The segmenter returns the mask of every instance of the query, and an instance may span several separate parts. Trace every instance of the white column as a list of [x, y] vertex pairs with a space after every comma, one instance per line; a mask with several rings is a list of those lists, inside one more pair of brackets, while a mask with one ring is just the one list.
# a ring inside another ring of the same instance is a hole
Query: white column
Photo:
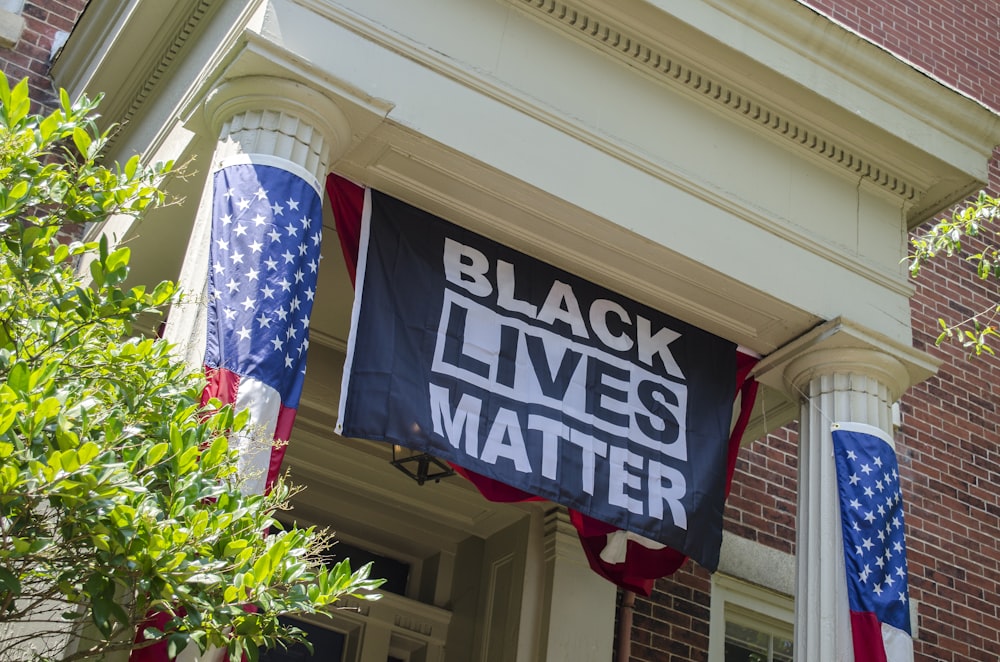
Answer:
[[[183, 299], [171, 309], [164, 336], [175, 345], [175, 352], [190, 366], [200, 368], [203, 364], [206, 336], [208, 267], [213, 205], [212, 172], [233, 159], [245, 158], [292, 172], [304, 178], [321, 191], [331, 162], [349, 146], [350, 130], [346, 118], [330, 99], [299, 83], [271, 77], [253, 76], [230, 81], [215, 89], [205, 100], [203, 121], [218, 139], [179, 277]], [[179, 662], [217, 662], [223, 658], [223, 651], [210, 649], [200, 656], [192, 645], [179, 656]]]
[[[613, 646], [616, 598], [616, 586], [592, 571], [581, 546], [575, 529], [569, 521], [566, 509], [558, 506], [546, 509], [531, 523], [535, 529], [530, 537], [522, 607], [522, 637], [536, 638], [535, 654], [526, 654], [524, 641], [519, 642], [518, 659], [536, 662], [577, 662], [581, 660], [611, 660]], [[532, 621], [533, 627], [525, 628], [525, 615]]]
[[854, 350], [848, 355], [832, 349], [808, 354], [796, 360], [785, 371], [803, 398], [800, 419], [797, 528], [797, 560], [795, 654], [798, 660], [854, 660], [851, 634], [839, 502], [830, 423], [837, 421], [871, 424], [891, 434], [891, 404], [899, 395], [900, 378], [881, 372], [878, 367], [905, 374], [902, 364], [891, 357], [872, 350]]
[[797, 570], [795, 604], [795, 659], [813, 662], [854, 662], [851, 634], [840, 515], [831, 427], [834, 422], [868, 423], [892, 435], [891, 406], [909, 386], [933, 374], [937, 364], [921, 352], [873, 333], [839, 318], [764, 359], [758, 367], [758, 379], [767, 386], [784, 392], [801, 403], [799, 426], [799, 450], [796, 558]]
[[[204, 103], [203, 114], [194, 119], [219, 138], [209, 168], [212, 172], [228, 159], [244, 156], [295, 172], [322, 188], [333, 161], [346, 151], [351, 137], [349, 122], [335, 103], [315, 90], [294, 81], [264, 76], [250, 76], [226, 82], [211, 92]], [[206, 329], [206, 298], [212, 207], [212, 180], [209, 174], [198, 208], [178, 282], [184, 294], [182, 301], [171, 309], [164, 336], [176, 346], [176, 353], [193, 367], [200, 367], [203, 361]]]

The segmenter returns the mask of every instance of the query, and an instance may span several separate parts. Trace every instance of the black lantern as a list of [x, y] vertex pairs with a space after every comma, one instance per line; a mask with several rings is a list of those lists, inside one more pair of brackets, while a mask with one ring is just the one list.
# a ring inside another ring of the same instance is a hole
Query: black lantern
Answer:
[[393, 443], [391, 464], [416, 481], [418, 485], [423, 485], [428, 479], [438, 483], [442, 478], [446, 478], [455, 474], [454, 470], [440, 459], [426, 452], [412, 450]]

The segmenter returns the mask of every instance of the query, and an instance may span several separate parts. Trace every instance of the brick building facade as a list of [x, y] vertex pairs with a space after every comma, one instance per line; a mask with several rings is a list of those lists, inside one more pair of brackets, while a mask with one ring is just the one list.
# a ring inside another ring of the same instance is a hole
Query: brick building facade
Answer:
[[72, 29], [89, 0], [4, 0], [0, 5], [0, 62], [4, 74], [13, 82], [28, 77], [31, 88], [31, 97], [39, 105], [50, 106], [55, 99], [52, 83], [49, 73], [52, 58], [62, 42]]
[[[956, 320], [986, 308], [995, 300], [996, 287], [979, 281], [969, 266], [953, 262], [931, 266], [916, 283], [912, 305], [914, 345], [944, 360], [938, 375], [910, 390], [901, 402], [902, 426], [896, 435], [906, 497], [911, 593], [918, 605], [916, 660], [992, 660], [1000, 657], [1000, 500], [995, 486], [1000, 479], [1000, 455], [995, 446], [998, 418], [993, 386], [1000, 375], [1000, 363], [990, 358], [968, 361], [959, 347], [934, 347], [939, 317]], [[806, 4], [907, 60], [933, 76], [995, 109], [1000, 109], [1000, 2], [989, 0], [846, 2], [811, 0]], [[795, 554], [796, 480], [796, 431], [792, 428], [747, 445], [742, 452], [727, 509], [726, 531], [789, 555]], [[632, 632], [631, 661], [708, 660], [712, 580], [706, 571], [689, 563], [670, 579], [659, 581], [652, 598], [636, 600]], [[34, 100], [45, 106], [54, 99], [47, 68], [60, 32], [70, 31], [89, 0], [13, 0], [0, 4], [1, 24], [13, 26], [8, 48], [0, 49], [2, 68], [11, 80], [29, 76]], [[995, 158], [991, 166], [991, 182], [1000, 182], [1000, 169]]]
[[[922, 271], [911, 303], [914, 345], [944, 360], [937, 375], [911, 389], [901, 401], [902, 425], [896, 435], [906, 506], [911, 595], [918, 603], [916, 661], [998, 660], [1000, 649], [1000, 513], [997, 384], [1000, 379], [1000, 361], [990, 357], [969, 360], [958, 345], [935, 346], [939, 318], [958, 322], [997, 303], [996, 281], [980, 281], [971, 264], [943, 260]], [[990, 0], [849, 2], [808, 0], [815, 9], [905, 59], [933, 77], [1000, 111], [1000, 3]], [[726, 531], [793, 555], [795, 548], [796, 486], [796, 431], [793, 427], [743, 448], [727, 509]], [[660, 581], [651, 600], [637, 600], [631, 660], [673, 662], [708, 659], [711, 582], [707, 572], [689, 563], [671, 579]], [[1000, 168], [996, 154], [989, 167], [992, 190], [1000, 190]]]

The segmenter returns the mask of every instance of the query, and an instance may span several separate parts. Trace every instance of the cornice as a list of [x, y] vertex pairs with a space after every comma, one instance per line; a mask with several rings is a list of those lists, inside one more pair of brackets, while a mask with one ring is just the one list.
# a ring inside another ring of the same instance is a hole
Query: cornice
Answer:
[[[912, 285], [861, 260], [830, 249], [823, 240], [786, 222], [730, 199], [724, 190], [688, 176], [683, 170], [664, 163], [578, 122], [574, 118], [525, 96], [421, 44], [415, 43], [388, 29], [327, 0], [292, 0], [297, 3], [367, 39], [418, 63], [448, 78], [517, 110], [628, 164], [635, 168], [743, 219], [799, 247], [840, 265], [890, 290], [908, 296], [912, 295]], [[872, 187], [898, 199], [899, 195], [873, 181]], [[545, 2], [548, 0], [498, 0], [505, 3]], [[423, 187], [418, 181], [406, 181], [407, 186], [415, 190]], [[553, 244], [550, 249], [558, 254], [566, 253], [560, 246]], [[856, 157], [842, 156], [857, 167], [860, 162]], [[461, 173], [449, 172], [449, 176], [465, 179]], [[544, 245], [547, 240], [538, 236], [535, 240]], [[426, 195], [440, 197], [432, 191], [425, 191]], [[591, 22], [589, 30], [594, 30], [597, 23]], [[502, 226], [506, 222], [501, 218], [497, 223]], [[470, 186], [479, 186], [473, 181], [469, 181]], [[632, 48], [638, 47], [633, 39]], [[831, 159], [820, 157], [825, 162]]]
[[730, 81], [723, 80], [704, 68], [647, 40], [609, 18], [599, 15], [591, 8], [582, 8], [560, 0], [505, 0], [537, 19], [585, 41], [591, 46], [614, 56], [664, 84], [697, 98], [728, 115], [750, 123], [776, 139], [803, 148], [827, 163], [872, 183], [908, 204], [922, 197], [925, 191], [922, 185], [869, 155], [862, 154], [852, 146], [829, 135], [802, 119], [764, 100]]
[[[139, 0], [127, 4], [113, 3], [98, 3], [88, 9], [53, 69], [57, 81], [76, 91], [89, 91], [93, 94], [105, 91], [116, 91], [102, 105], [102, 113], [109, 123], [127, 124], [150, 99], [186, 47], [198, 33], [198, 29], [223, 4], [223, 0], [180, 0], [170, 3], [152, 3]], [[111, 35], [127, 35], [134, 40], [129, 43]]]

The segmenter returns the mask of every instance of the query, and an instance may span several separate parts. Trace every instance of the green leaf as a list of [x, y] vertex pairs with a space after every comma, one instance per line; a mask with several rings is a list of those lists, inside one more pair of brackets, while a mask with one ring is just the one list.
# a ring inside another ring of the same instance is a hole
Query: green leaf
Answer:
[[75, 145], [80, 154], [86, 157], [90, 155], [90, 149], [92, 144], [92, 140], [89, 134], [81, 127], [76, 127], [73, 131], [72, 137]]

